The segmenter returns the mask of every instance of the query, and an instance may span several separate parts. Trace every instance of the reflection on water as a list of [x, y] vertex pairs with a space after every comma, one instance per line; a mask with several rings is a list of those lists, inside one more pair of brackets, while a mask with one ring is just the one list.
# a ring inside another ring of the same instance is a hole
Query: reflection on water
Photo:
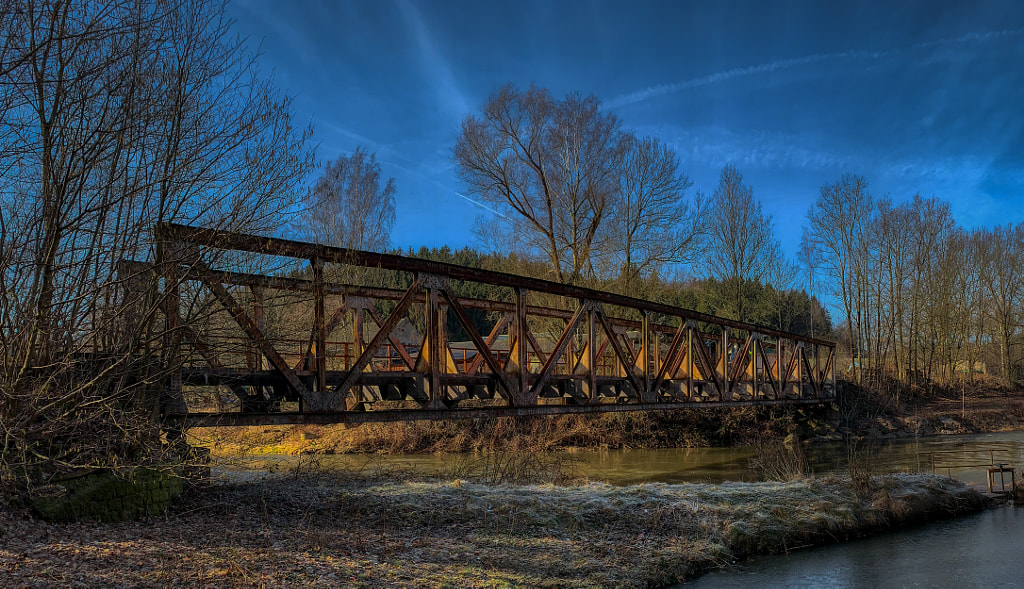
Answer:
[[[1019, 467], [1024, 464], [1024, 431], [990, 434], [920, 438], [909, 438], [872, 442], [815, 444], [804, 448], [811, 472], [815, 475], [846, 473], [851, 460], [867, 464], [873, 472], [880, 474], [895, 472], [930, 472], [933, 461], [940, 466], [935, 472], [948, 474], [979, 488], [986, 485], [986, 469], [980, 465], [990, 463], [990, 451], [994, 452], [995, 462], [1007, 462]], [[647, 450], [593, 451], [571, 453], [578, 462], [581, 474], [591, 479], [617, 484], [633, 484], [645, 482], [662, 482], [671, 483], [694, 482], [751, 481], [758, 477], [749, 464], [757, 453], [753, 447]], [[942, 464], [975, 465], [946, 468]]]
[[1013, 507], [1003, 507], [952, 520], [947, 520], [840, 544], [799, 551], [786, 555], [763, 557], [727, 570], [709, 574], [686, 584], [686, 588], [748, 588], [822, 588], [931, 587], [939, 588], [1016, 587], [1024, 586], [1024, 558], [1021, 554], [1021, 541], [1024, 537], [1024, 510]]
[[[850, 459], [871, 465], [874, 472], [930, 472], [932, 459], [937, 456], [939, 464], [977, 464], [968, 468], [937, 468], [937, 472], [949, 474], [978, 488], [985, 488], [987, 471], [980, 464], [989, 462], [989, 450], [996, 451], [996, 462], [1010, 462], [1019, 469], [1024, 463], [1024, 431], [962, 436], [940, 436], [916, 439], [908, 438], [872, 443], [863, 442], [847, 445], [840, 442], [812, 445], [804, 448], [812, 474], [845, 473]], [[707, 448], [640, 450], [573, 451], [545, 455], [570, 463], [578, 476], [619, 485], [653, 482], [677, 483], [692, 482], [752, 481], [758, 476], [749, 468], [757, 450], [747, 447], [735, 448]], [[422, 455], [350, 455], [322, 456], [315, 459], [324, 467], [336, 469], [375, 470], [410, 470], [434, 474], [456, 473], [458, 465], [470, 462], [480, 455]], [[301, 458], [289, 456], [270, 456], [245, 461], [250, 467], [294, 468]]]

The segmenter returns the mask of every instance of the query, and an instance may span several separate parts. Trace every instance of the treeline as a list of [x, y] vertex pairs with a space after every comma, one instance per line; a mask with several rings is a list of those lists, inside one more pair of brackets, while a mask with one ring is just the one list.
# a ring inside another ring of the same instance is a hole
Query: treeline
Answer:
[[[1024, 258], [1024, 225], [968, 230], [957, 225], [946, 202], [939, 199], [914, 196], [909, 202], [895, 203], [887, 197], [873, 198], [863, 177], [845, 174], [837, 183], [824, 185], [809, 212], [801, 258], [839, 303], [842, 315], [836, 319], [846, 364], [852, 378], [868, 383], [892, 380], [898, 385], [948, 383], [985, 372], [1013, 384], [1021, 382], [1024, 363], [1020, 350], [1022, 339], [1020, 328], [1024, 315], [1024, 280], [1019, 269]], [[893, 400], [899, 402], [902, 386], [892, 387]]]
[[[1014, 385], [1024, 378], [1021, 325], [1024, 308], [1024, 283], [1018, 270], [1024, 257], [1024, 226], [969, 230], [958, 227], [946, 202], [917, 196], [905, 204], [871, 196], [863, 177], [848, 175], [824, 187], [808, 213], [805, 235], [795, 264], [783, 254], [771, 219], [735, 167], [726, 163], [713, 193], [686, 194], [691, 185], [671, 148], [653, 138], [633, 136], [595, 98], [570, 94], [559, 100], [543, 89], [505, 86], [492, 95], [478, 113], [465, 118], [454, 152], [457, 168], [470, 193], [498, 212], [477, 224], [482, 242], [500, 251], [546, 262], [547, 278], [617, 290], [745, 321], [810, 334], [810, 303], [796, 300], [795, 284], [832, 298], [838, 311], [837, 334], [844, 344], [837, 370], [862, 383], [896, 383], [892, 393], [898, 402], [902, 385], [948, 383], [984, 372]], [[686, 275], [683, 281], [662, 281], [661, 276]]]
[[[746, 310], [745, 320], [756, 325], [811, 337], [831, 337], [832, 325], [829, 314], [820, 301], [805, 290], [781, 289], [753, 280], [721, 281], [714, 278], [671, 280], [652, 275], [641, 279], [623, 276], [607, 279], [595, 278], [585, 282], [587, 287], [720, 316], [734, 301], [735, 292], [739, 292]], [[458, 249], [443, 246], [439, 248], [421, 248], [395, 251], [402, 255], [482, 269], [544, 278], [550, 276], [550, 268], [545, 262], [512, 254], [489, 253], [466, 247]], [[460, 296], [483, 299], [494, 298], [494, 287], [478, 283], [455, 281], [452, 288]], [[376, 280], [392, 281], [388, 286], [407, 288], [411, 282], [398, 274], [376, 275]], [[471, 317], [483, 333], [493, 322], [482, 312], [469, 310]], [[449, 318], [449, 331], [458, 340], [463, 330], [454, 318]]]

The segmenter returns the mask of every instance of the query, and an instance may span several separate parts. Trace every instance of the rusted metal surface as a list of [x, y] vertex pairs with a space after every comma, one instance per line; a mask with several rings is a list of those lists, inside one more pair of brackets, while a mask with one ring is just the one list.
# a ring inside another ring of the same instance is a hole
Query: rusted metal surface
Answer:
[[[180, 402], [168, 404], [167, 417], [192, 424], [305, 423], [352, 422], [731, 406], [820, 403], [833, 398], [835, 344], [630, 297], [537, 279], [411, 258], [176, 225], [161, 225], [155, 229], [163, 251], [176, 253], [151, 265], [127, 262], [122, 266], [136, 274], [151, 268], [168, 323], [178, 334], [165, 339], [167, 359], [183, 358], [173, 398], [188, 400], [187, 416]], [[308, 269], [293, 265], [288, 275], [267, 275], [211, 267], [225, 252], [300, 260]], [[180, 316], [185, 283], [221, 309], [206, 319], [206, 336]], [[336, 277], [370, 272], [394, 278], [384, 283], [410, 285], [406, 288], [344, 283]], [[226, 403], [222, 417], [199, 411], [204, 399], [230, 389], [240, 400]], [[458, 297], [455, 281], [478, 283], [503, 300]], [[449, 329], [464, 331], [468, 341], [451, 342]]]

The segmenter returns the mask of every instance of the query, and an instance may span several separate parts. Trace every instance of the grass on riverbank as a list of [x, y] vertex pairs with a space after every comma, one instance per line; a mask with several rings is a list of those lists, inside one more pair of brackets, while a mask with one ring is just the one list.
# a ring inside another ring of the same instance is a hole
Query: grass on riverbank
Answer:
[[162, 586], [167, 584], [258, 586], [339, 586], [507, 587], [512, 586], [643, 587], [670, 584], [752, 554], [788, 551], [798, 547], [836, 541], [910, 523], [965, 513], [982, 507], [985, 498], [953, 479], [928, 475], [892, 475], [855, 483], [839, 478], [771, 483], [688, 484], [682, 485], [649, 484], [627, 487], [592, 484], [574, 486], [485, 484], [463, 481], [392, 480], [358, 475], [321, 474], [315, 468], [302, 476], [280, 475], [245, 484], [222, 484], [196, 490], [171, 514], [144, 523], [49, 525], [12, 513], [0, 514], [0, 583], [6, 586], [97, 585]]
[[356, 426], [262, 426], [227, 428], [197, 428], [190, 431], [190, 443], [210, 448], [215, 456], [316, 453], [338, 454], [363, 452], [394, 453], [501, 451], [533, 452], [567, 448], [667, 448], [725, 446], [748, 443], [766, 438], [784, 437], [796, 429], [795, 420], [799, 411], [814, 411], [790, 407], [745, 407], [626, 412], [585, 415], [564, 415], [517, 418], [508, 417], [450, 421], [419, 421], [363, 424]]

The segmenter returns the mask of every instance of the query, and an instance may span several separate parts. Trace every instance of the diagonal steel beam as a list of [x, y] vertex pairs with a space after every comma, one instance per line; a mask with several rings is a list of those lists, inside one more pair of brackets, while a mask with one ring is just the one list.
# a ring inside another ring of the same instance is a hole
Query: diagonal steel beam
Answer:
[[666, 376], [673, 367], [675, 356], [679, 354], [685, 334], [689, 328], [687, 322], [681, 321], [667, 353], [665, 360], [659, 370], [652, 388], [655, 391], [659, 390]]
[[[748, 354], [752, 342], [755, 336], [752, 332], [745, 340], [743, 347], [736, 355], [732, 363], [726, 362], [727, 385], [729, 390], [733, 390], [739, 379], [740, 373], [742, 369], [749, 365], [748, 358]], [[752, 356], [749, 361], [753, 361]]]
[[400, 321], [416, 298], [416, 294], [423, 286], [423, 282], [418, 276], [383, 325], [352, 366], [343, 382], [327, 394], [323, 404], [328, 410], [336, 410], [340, 400], [344, 398], [352, 386], [358, 379], [362, 371], [373, 358], [383, 341], [397, 326]]
[[227, 290], [223, 285], [207, 275], [204, 267], [196, 267], [204, 283], [247, 335], [268, 359], [273, 367], [285, 378], [288, 383], [310, 409], [318, 410], [324, 407], [321, 397], [310, 392], [283, 358], [271, 344], [263, 333], [242, 307]]
[[462, 325], [478, 350], [478, 354], [483, 356], [484, 360], [505, 391], [507, 400], [511, 400], [513, 396], [513, 390], [498, 362], [491, 354], [489, 348], [478, 333], [465, 311], [459, 303], [457, 297], [451, 292], [450, 287], [446, 284], [441, 289], [442, 294], [449, 303], [449, 307], [455, 314], [457, 319]]
[[724, 399], [725, 393], [723, 389], [723, 383], [719, 383], [717, 371], [709, 356], [701, 338], [698, 336], [698, 341], [692, 347], [691, 355], [695, 350], [694, 359], [698, 364], [701, 372], [705, 377], [705, 381], [710, 378], [710, 380], [715, 386], [719, 393]]
[[[823, 384], [828, 374], [832, 372], [835, 359], [835, 348], [829, 346], [826, 362], [822, 372]], [[834, 381], [833, 386], [834, 388]]]
[[[414, 370], [414, 362], [402, 343], [393, 332], [388, 334], [388, 338], [393, 347], [396, 349], [403, 361], [410, 370]], [[363, 308], [369, 313], [371, 318], [380, 330], [385, 322], [375, 307], [371, 304], [367, 304]]]
[[[543, 389], [551, 375], [555, 365], [563, 354], [567, 346], [569, 340], [573, 335], [584, 313], [590, 310], [592, 306], [589, 301], [581, 301], [580, 305], [560, 337], [554, 349], [543, 366], [534, 383], [533, 387], [529, 391], [529, 397], [535, 399]], [[592, 372], [596, 368], [592, 366], [591, 368]]]
[[[495, 343], [500, 335], [501, 331], [507, 327], [511, 319], [508, 314], [503, 314], [491, 330], [487, 338], [484, 342], [488, 349]], [[466, 371], [466, 375], [472, 375], [477, 372], [484, 361], [484, 357], [479, 355], [471, 362]]]
[[603, 311], [599, 307], [596, 311], [597, 317], [602, 327], [606, 333], [606, 337], [610, 342], [614, 352], [618, 358], [623, 364], [628, 378], [633, 385], [637, 395], [642, 396], [647, 393], [642, 388], [633, 368], [635, 365], [635, 360], [629, 360], [618, 340], [617, 336], [612, 330], [605, 318]]
[[815, 370], [811, 368], [806, 352], [806, 348], [801, 347], [801, 357], [805, 371], [814, 391], [816, 397], [820, 396], [820, 392], [818, 380], [815, 376]]
[[539, 360], [542, 364], [546, 362], [546, 356], [537, 341], [532, 332], [528, 331], [526, 333], [528, 345], [534, 350]]
[[[769, 363], [768, 358], [763, 345], [758, 345], [756, 348], [767, 373], [768, 380], [774, 393], [775, 398], [778, 399], [780, 395], [780, 389], [775, 378], [772, 373], [773, 366]], [[779, 363], [781, 360], [776, 353], [776, 363]], [[756, 358], [755, 360], [754, 372], [756, 377]]]
[[791, 377], [799, 362], [800, 346], [797, 345], [792, 348], [789, 359], [785, 367], [785, 372], [780, 375], [781, 382], [780, 387], [784, 390], [787, 385], [791, 382]]

